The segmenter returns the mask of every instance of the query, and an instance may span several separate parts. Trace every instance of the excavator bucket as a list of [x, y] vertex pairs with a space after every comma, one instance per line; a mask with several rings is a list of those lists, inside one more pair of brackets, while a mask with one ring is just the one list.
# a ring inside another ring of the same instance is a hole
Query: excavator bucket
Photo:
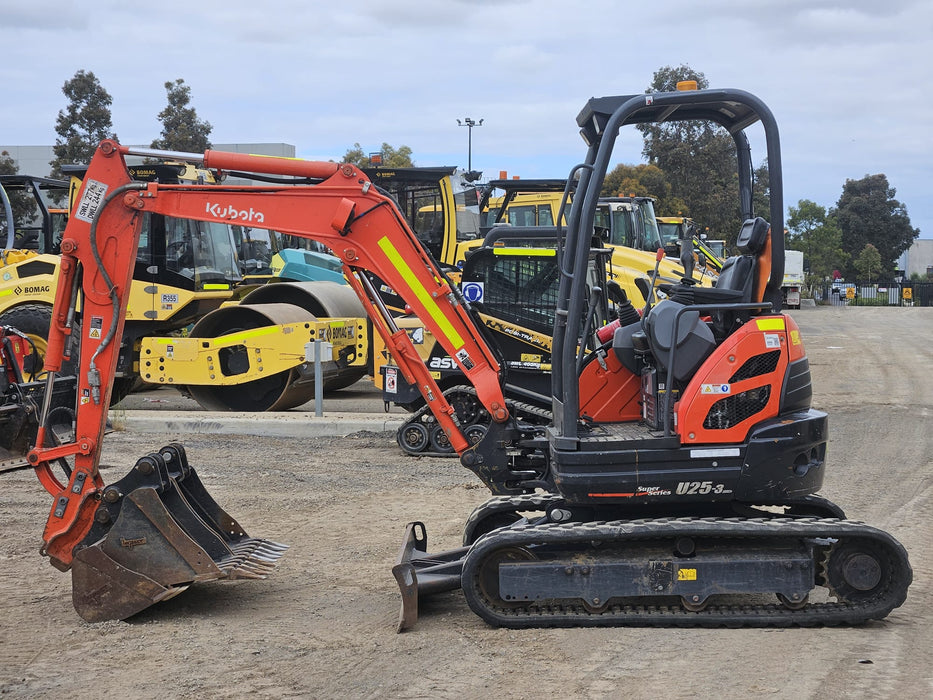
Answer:
[[228, 579], [264, 579], [273, 569], [288, 546], [262, 539], [249, 537], [240, 525], [214, 501], [188, 462], [182, 445], [172, 444], [140, 459], [126, 477], [104, 489], [91, 531], [75, 552], [72, 568], [73, 602], [78, 615], [90, 622], [128, 618], [153, 604], [173, 597], [195, 582]]

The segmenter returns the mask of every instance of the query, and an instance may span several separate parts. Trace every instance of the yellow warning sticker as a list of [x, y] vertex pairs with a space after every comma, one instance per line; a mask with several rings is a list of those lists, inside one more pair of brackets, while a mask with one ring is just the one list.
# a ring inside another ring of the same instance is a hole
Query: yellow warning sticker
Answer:
[[801, 345], [800, 333], [796, 330], [792, 330], [790, 333], [790, 337], [792, 345]]
[[697, 569], [693, 568], [679, 568], [678, 571], [678, 581], [697, 581]]
[[756, 319], [757, 328], [762, 331], [776, 331], [785, 330], [785, 321], [783, 317], [773, 317], [769, 318]]

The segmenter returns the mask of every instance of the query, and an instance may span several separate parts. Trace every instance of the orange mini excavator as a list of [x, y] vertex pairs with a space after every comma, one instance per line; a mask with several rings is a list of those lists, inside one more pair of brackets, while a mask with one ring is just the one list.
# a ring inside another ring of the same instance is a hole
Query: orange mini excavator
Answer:
[[[576, 119], [589, 151], [569, 177], [580, 179], [565, 227], [556, 230], [561, 274], [553, 334], [552, 415], [549, 425], [529, 425], [516, 418], [503, 395], [504, 370], [470, 306], [413, 234], [395, 203], [353, 165], [210, 152], [193, 154], [134, 149], [105, 140], [94, 154], [63, 237], [61, 270], [46, 358], [46, 396], [51, 396], [63, 361], [79, 348], [74, 439], [50, 439], [49, 398], [36, 410], [37, 436], [27, 458], [53, 499], [42, 550], [58, 568], [72, 570], [75, 608], [87, 620], [124, 618], [201, 580], [266, 576], [285, 547], [250, 536], [208, 495], [180, 445], [171, 445], [142, 457], [126, 478], [105, 485], [98, 470], [109, 396], [143, 213], [246, 224], [318, 240], [332, 250], [407, 382], [417, 387], [460, 459], [496, 496], [469, 516], [462, 549], [429, 554], [423, 524], [411, 523], [395, 572], [403, 594], [401, 628], [414, 623], [419, 595], [460, 587], [470, 607], [494, 626], [627, 624], [690, 625], [808, 625], [854, 623], [883, 617], [904, 601], [912, 575], [904, 549], [891, 535], [845, 518], [840, 508], [817, 495], [824, 476], [828, 416], [811, 408], [810, 374], [802, 339], [793, 319], [780, 313], [783, 261], [783, 203], [778, 129], [770, 111], [758, 98], [739, 90], [717, 89], [593, 98]], [[598, 348], [584, 342], [599, 289], [585, 286], [598, 199], [615, 141], [623, 125], [697, 119], [721, 126], [735, 138], [741, 209], [746, 220], [738, 239], [739, 255], [727, 261], [713, 289], [682, 283], [667, 287], [666, 298], [598, 335]], [[465, 437], [467, 426], [382, 302], [374, 279], [396, 291], [447, 351], [475, 392], [489, 423], [476, 442]], [[275, 175], [295, 182], [257, 186], [140, 183], [129, 177], [125, 157], [132, 155], [202, 163], [207, 168]], [[752, 163], [745, 129], [759, 122], [763, 126], [770, 172], [770, 224], [752, 212]]]

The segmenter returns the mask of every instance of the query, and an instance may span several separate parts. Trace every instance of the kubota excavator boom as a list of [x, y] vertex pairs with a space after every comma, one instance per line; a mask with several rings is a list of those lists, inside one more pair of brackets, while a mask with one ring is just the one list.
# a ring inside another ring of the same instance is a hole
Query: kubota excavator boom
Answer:
[[[510, 421], [502, 394], [496, 357], [483, 341], [458, 294], [423, 249], [391, 199], [379, 192], [356, 166], [222, 153], [186, 154], [126, 148], [113, 141], [103, 141], [93, 157], [62, 241], [62, 259], [46, 361], [50, 385], [66, 359], [80, 347], [77, 415], [73, 442], [47, 448], [46, 405], [41, 412], [36, 446], [27, 457], [55, 501], [44, 532], [44, 552], [63, 570], [75, 565], [76, 605], [87, 616], [96, 617], [94, 600], [101, 596], [90, 591], [119, 570], [143, 566], [137, 562], [121, 562], [107, 542], [116, 536], [110, 531], [129, 519], [127, 503], [145, 491], [147, 502], [134, 503], [134, 519], [149, 520], [149, 538], [132, 535], [132, 527], [124, 527], [123, 540], [140, 541], [131, 551], [149, 546], [173, 526], [155, 525], [154, 507], [165, 521], [179, 524], [190, 514], [164, 494], [176, 490], [171, 481], [193, 484], [183, 456], [167, 448], [136, 468], [155, 482], [145, 489], [131, 482], [119, 488], [106, 487], [97, 469], [142, 217], [146, 211], [185, 218], [255, 225], [317, 240], [328, 246], [342, 260], [347, 277], [408, 380], [419, 386], [462, 458], [497, 492], [506, 492], [509, 483], [535, 475], [513, 473], [483, 445], [470, 445], [460, 430], [449, 405], [403, 331], [399, 331], [364, 272], [373, 273], [399, 293], [439, 339], [477, 390], [478, 397], [500, 428], [485, 445], [497, 445]], [[206, 167], [317, 179], [314, 185], [246, 186], [165, 185], [132, 181], [124, 159], [131, 154], [202, 162]], [[191, 566], [185, 553], [186, 565], [168, 565], [171, 575], [136, 569], [137, 575], [160, 583], [149, 598], [109, 606], [107, 617], [125, 617], [166, 594], [164, 590], [207, 575]], [[197, 533], [187, 532], [188, 538], [218, 561], [234, 546], [221, 547], [213, 555]], [[62, 459], [74, 460], [66, 484], [52, 469]]]

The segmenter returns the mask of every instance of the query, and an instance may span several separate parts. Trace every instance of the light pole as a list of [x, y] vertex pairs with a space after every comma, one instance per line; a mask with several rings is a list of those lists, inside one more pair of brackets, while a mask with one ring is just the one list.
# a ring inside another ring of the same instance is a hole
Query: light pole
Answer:
[[466, 126], [468, 129], [468, 172], [472, 172], [471, 161], [472, 139], [472, 128], [483, 126], [484, 119], [480, 118], [478, 122], [467, 116], [463, 121], [457, 119], [458, 126]]

